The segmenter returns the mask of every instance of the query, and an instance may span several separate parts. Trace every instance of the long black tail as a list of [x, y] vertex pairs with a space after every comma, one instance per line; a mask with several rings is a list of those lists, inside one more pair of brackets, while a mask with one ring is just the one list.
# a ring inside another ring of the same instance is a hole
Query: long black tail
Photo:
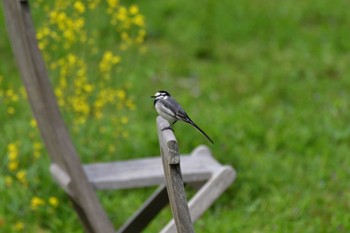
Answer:
[[213, 144], [214, 144], [213, 140], [198, 126], [189, 118], [188, 117], [187, 121], [184, 121], [192, 125], [193, 126], [199, 131]]

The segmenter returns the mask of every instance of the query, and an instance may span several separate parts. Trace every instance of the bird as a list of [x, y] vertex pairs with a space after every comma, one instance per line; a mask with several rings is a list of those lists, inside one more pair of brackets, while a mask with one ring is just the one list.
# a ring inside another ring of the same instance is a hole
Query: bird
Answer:
[[173, 125], [178, 121], [182, 121], [191, 125], [197, 129], [199, 131], [213, 144], [214, 144], [213, 140], [198, 126], [192, 121], [185, 111], [180, 105], [170, 94], [170, 93], [164, 90], [161, 90], [157, 92], [150, 98], [154, 98], [154, 104], [155, 108], [159, 115], [163, 117], [166, 121], [167, 120], [170, 125], [169, 127], [166, 127], [162, 129], [162, 131], [168, 129], [172, 130]]

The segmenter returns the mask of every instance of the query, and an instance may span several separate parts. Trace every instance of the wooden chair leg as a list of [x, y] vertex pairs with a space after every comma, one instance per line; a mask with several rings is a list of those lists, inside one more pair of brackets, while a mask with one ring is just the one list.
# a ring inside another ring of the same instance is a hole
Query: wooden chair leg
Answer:
[[85, 232], [88, 233], [95, 233], [92, 226], [87, 217], [84, 211], [80, 206], [79, 204], [75, 202], [75, 200], [68, 195], [67, 195], [69, 198], [74, 208], [83, 227]]
[[[199, 190], [192, 198], [189, 202], [189, 208], [192, 220], [192, 222], [195, 222], [213, 203], [229, 186], [235, 178], [235, 171], [229, 166], [223, 166], [222, 168], [212, 175], [212, 176]], [[162, 229], [161, 233], [176, 233], [176, 227], [173, 219]]]
[[128, 233], [141, 232], [153, 219], [169, 202], [167, 192], [166, 185], [160, 185], [157, 189], [144, 203], [136, 212], [116, 233]]

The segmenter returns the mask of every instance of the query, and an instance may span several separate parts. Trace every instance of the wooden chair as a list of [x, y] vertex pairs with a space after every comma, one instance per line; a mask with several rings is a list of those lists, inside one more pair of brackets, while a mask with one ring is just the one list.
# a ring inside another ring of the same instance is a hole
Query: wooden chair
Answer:
[[[110, 233], [115, 231], [113, 226], [102, 207], [95, 193], [95, 189], [123, 189], [150, 186], [160, 186], [156, 190], [143, 205], [117, 232], [140, 232], [169, 201], [166, 188], [161, 157], [156, 157], [123, 161], [82, 165], [59, 111], [58, 105], [50, 83], [43, 59], [38, 48], [28, 2], [27, 0], [4, 0], [3, 2], [8, 32], [17, 64], [19, 68], [21, 77], [26, 89], [33, 113], [37, 121], [39, 129], [52, 163], [50, 167], [51, 174], [57, 182], [66, 192], [72, 203], [86, 232]], [[199, 184], [199, 189], [188, 203], [192, 221], [196, 221], [224, 191], [233, 181], [235, 177], [235, 172], [232, 167], [222, 165], [213, 158], [208, 148], [204, 146], [199, 146], [190, 154], [181, 156], [182, 166], [181, 168], [184, 182], [191, 184]], [[157, 117], [157, 123], [161, 154], [178, 155], [177, 141], [171, 131], [164, 131], [158, 130], [168, 124], [162, 117]], [[162, 232], [176, 232], [175, 222], [172, 220], [163, 228]], [[175, 161], [170, 161], [169, 164], [179, 164], [179, 156], [174, 156]]]

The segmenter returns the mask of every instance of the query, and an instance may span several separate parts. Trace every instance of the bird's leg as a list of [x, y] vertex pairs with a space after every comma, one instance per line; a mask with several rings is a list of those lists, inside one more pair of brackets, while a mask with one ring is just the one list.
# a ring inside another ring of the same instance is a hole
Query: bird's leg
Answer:
[[168, 130], [172, 130], [174, 133], [174, 131], [171, 126], [167, 126], [169, 127], [163, 127], [165, 128], [161, 129], [161, 131]]
[[174, 133], [173, 126], [176, 122], [175, 120], [174, 122], [169, 125], [168, 127], [163, 127], [165, 128], [161, 129], [161, 131], [168, 130], [172, 130]]

